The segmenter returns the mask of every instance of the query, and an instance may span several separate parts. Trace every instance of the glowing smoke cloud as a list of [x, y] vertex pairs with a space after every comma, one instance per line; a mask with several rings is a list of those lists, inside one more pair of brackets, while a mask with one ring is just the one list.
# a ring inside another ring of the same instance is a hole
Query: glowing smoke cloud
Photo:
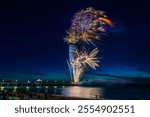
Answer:
[[98, 58], [95, 56], [97, 55], [99, 50], [97, 48], [90, 52], [86, 51], [80, 51], [78, 50], [78, 46], [85, 43], [87, 44], [91, 43], [91, 44], [95, 45], [93, 41], [96, 40], [100, 40], [101, 34], [105, 33], [106, 31], [106, 26], [108, 25], [112, 26], [113, 25], [111, 21], [109, 20], [105, 14], [105, 12], [99, 10], [95, 10], [91, 7], [80, 11], [75, 14], [72, 20], [72, 23], [69, 30], [67, 31], [67, 35], [65, 38], [65, 43], [66, 41], [69, 45], [69, 59], [68, 63], [70, 71], [71, 76], [74, 83], [78, 83], [80, 79], [84, 72], [85, 68], [86, 67], [88, 66], [94, 69], [100, 65], [98, 65], [99, 61]]

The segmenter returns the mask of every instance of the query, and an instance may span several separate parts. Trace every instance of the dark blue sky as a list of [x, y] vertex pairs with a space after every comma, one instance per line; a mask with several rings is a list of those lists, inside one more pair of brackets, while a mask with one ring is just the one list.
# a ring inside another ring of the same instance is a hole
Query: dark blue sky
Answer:
[[68, 68], [66, 61], [68, 57], [68, 45], [63, 41], [63, 37], [65, 37], [66, 31], [69, 27], [71, 23], [71, 19], [74, 13], [78, 11], [87, 7], [95, 7], [93, 8], [106, 11], [109, 17], [114, 23], [115, 27], [113, 29], [109, 30], [108, 35], [104, 37], [102, 41], [103, 45], [96, 43], [100, 50], [101, 66], [95, 71], [88, 71], [100, 74], [104, 74], [120, 76], [137, 77], [142, 77], [150, 78], [150, 34], [150, 20], [149, 7], [147, 2], [141, 1], [142, 2], [127, 0], [122, 1], [92, 0], [63, 0], [63, 2], [60, 0], [41, 0], [43, 1], [33, 0], [17, 0], [9, 1], [5, 0], [7, 1], [0, 2], [0, 79], [17, 79], [21, 80], [42, 78], [51, 80], [56, 79], [69, 79], [69, 75]]

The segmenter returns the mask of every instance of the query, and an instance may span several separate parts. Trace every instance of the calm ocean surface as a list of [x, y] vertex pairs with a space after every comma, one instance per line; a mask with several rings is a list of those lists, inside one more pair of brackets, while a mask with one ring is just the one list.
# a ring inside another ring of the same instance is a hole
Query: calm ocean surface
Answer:
[[21, 90], [25, 90], [31, 92], [43, 93], [52, 94], [67, 96], [72, 97], [77, 97], [92, 98], [96, 98], [113, 99], [149, 99], [150, 101], [150, 88], [146, 87], [128, 86], [106, 86], [108, 87], [100, 86], [102, 87], [98, 86], [55, 86], [43, 87], [37, 86], [33, 88], [29, 87], [19, 88], [12, 89], [14, 88], [5, 88], [0, 90], [15, 90], [13, 91]]

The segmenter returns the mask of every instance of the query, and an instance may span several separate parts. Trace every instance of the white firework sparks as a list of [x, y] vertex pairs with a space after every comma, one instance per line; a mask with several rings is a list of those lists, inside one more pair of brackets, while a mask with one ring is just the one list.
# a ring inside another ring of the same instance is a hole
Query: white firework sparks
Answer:
[[75, 54], [77, 55], [73, 58], [72, 59], [70, 63], [71, 68], [73, 73], [71, 74], [73, 74], [74, 82], [77, 83], [82, 75], [85, 69], [85, 67], [89, 66], [90, 67], [94, 69], [100, 65], [98, 65], [99, 61], [97, 57], [96, 57], [99, 51], [96, 47], [94, 50], [89, 53], [85, 51], [83, 53], [82, 51], [80, 52], [76, 51]]

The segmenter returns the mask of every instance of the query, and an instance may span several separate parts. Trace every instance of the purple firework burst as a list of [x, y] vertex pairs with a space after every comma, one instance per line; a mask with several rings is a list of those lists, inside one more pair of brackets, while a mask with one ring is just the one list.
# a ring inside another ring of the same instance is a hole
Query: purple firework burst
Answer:
[[93, 15], [88, 13], [82, 12], [83, 11], [76, 13], [73, 18], [71, 28], [71, 30], [75, 32], [76, 33], [78, 33], [85, 32], [91, 28], [91, 24], [93, 19]]

